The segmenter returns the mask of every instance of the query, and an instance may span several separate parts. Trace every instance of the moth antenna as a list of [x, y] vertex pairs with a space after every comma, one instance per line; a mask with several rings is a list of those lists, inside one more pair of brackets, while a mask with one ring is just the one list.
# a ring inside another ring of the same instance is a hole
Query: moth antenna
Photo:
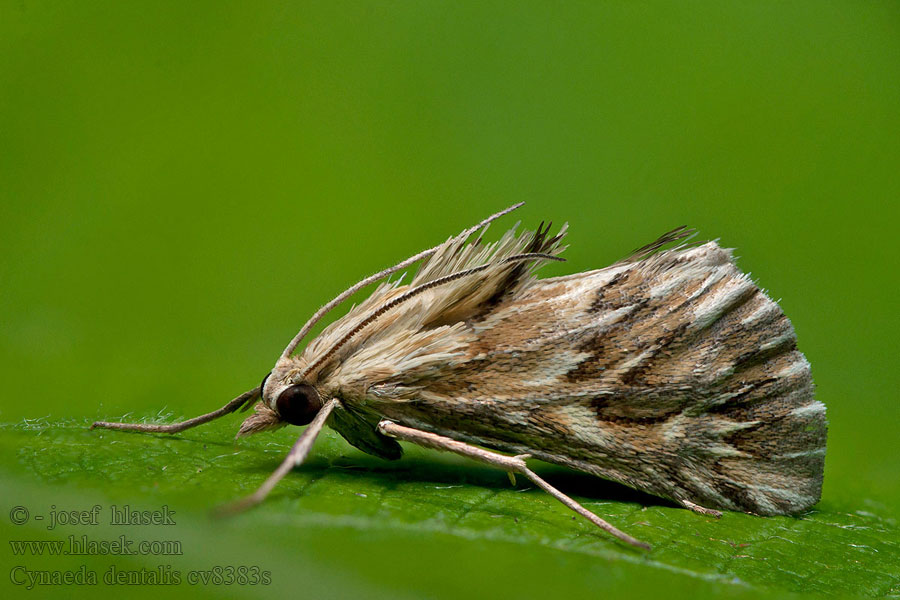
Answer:
[[348, 341], [383, 314], [390, 310], [427, 290], [452, 282], [500, 264], [536, 259], [544, 259], [565, 262], [566, 259], [549, 254], [532, 252], [511, 256], [499, 262], [489, 263], [447, 275], [430, 281], [415, 287], [400, 295], [379, 307], [362, 320], [301, 373], [300, 378], [305, 379], [324, 364]]
[[[422, 259], [432, 255], [445, 244], [441, 244], [421, 252], [389, 268], [374, 274], [360, 281], [346, 290], [324, 305], [312, 316], [290, 342], [282, 353], [281, 358], [288, 358], [311, 329], [331, 310], [361, 289], [370, 284], [386, 277]], [[454, 239], [466, 238], [488, 224], [522, 206], [525, 202], [520, 202], [509, 207], [488, 217], [476, 225], [465, 230], [457, 235]]]

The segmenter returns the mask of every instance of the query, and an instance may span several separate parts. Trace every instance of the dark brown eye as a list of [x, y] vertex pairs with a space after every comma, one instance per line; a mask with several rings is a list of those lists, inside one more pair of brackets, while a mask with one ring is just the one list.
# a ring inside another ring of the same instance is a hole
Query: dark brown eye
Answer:
[[296, 384], [285, 389], [278, 397], [276, 401], [276, 408], [281, 419], [293, 425], [306, 425], [310, 423], [321, 408], [322, 403], [317, 392], [313, 386], [306, 384]]

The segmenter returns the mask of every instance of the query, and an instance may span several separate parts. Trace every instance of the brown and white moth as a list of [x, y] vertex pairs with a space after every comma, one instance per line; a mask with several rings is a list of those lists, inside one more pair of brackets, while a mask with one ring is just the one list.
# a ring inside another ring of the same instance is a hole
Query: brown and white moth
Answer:
[[[547, 279], [536, 279], [534, 269], [559, 256], [566, 227], [550, 238], [549, 227], [517, 233], [517, 225], [492, 244], [482, 241], [487, 224], [521, 205], [514, 205], [438, 245], [359, 282], [321, 308], [293, 338], [262, 383], [214, 412], [171, 425], [95, 422], [92, 427], [175, 433], [256, 404], [256, 412], [242, 423], [238, 437], [292, 424], [308, 425], [280, 466], [254, 494], [230, 506], [235, 511], [262, 501], [275, 484], [306, 457], [318, 433], [327, 423], [358, 449], [388, 460], [401, 457], [400, 440], [467, 456], [522, 475], [600, 527], [632, 545], [649, 547], [612, 526], [546, 482], [525, 465], [530, 457], [588, 472], [670, 500], [701, 514], [719, 516], [722, 509], [766, 515], [792, 514], [809, 508], [820, 499], [826, 440], [825, 406], [814, 398], [809, 363], [797, 349], [794, 330], [779, 306], [734, 265], [731, 251], [712, 243], [686, 245], [690, 231], [680, 227], [607, 268]], [[365, 286], [419, 262], [423, 261], [411, 282], [387, 281], [297, 353], [298, 344], [324, 314]]]

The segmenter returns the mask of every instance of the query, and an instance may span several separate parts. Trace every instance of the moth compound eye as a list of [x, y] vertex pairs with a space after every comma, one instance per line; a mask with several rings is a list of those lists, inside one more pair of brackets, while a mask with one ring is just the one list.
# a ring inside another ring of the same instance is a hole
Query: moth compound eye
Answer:
[[281, 419], [293, 425], [308, 425], [322, 407], [322, 403], [317, 392], [313, 386], [306, 384], [297, 384], [286, 388], [278, 397], [276, 401], [276, 409]]

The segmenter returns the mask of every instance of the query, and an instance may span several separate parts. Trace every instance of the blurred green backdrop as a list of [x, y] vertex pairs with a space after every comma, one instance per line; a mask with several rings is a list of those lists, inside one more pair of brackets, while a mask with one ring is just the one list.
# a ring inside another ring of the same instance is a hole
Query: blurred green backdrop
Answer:
[[[704, 592], [736, 595], [745, 586], [614, 556], [587, 559], [558, 550], [483, 536], [454, 536], [452, 524], [431, 534], [417, 532], [415, 515], [374, 535], [347, 523], [292, 528], [286, 503], [224, 530], [202, 519], [207, 495], [111, 483], [111, 464], [90, 464], [92, 454], [116, 449], [106, 442], [121, 439], [136, 470], [159, 467], [144, 446], [166, 450], [178, 441], [80, 433], [83, 419], [205, 412], [259, 381], [303, 321], [322, 303], [360, 277], [434, 244], [506, 205], [525, 200], [528, 204], [494, 232], [521, 218], [531, 228], [543, 219], [570, 223], [568, 264], [547, 267], [544, 276], [602, 267], [675, 226], [687, 223], [730, 248], [791, 317], [829, 414], [830, 432], [822, 511], [875, 514], [890, 525], [900, 516], [897, 223], [900, 182], [900, 16], [897, 2], [695, 2], [688, 8], [663, 2], [137, 2], [119, 3], [2, 1], [0, 7], [0, 370], [6, 443], [0, 473], [7, 504], [105, 502], [112, 497], [157, 505], [177, 497], [188, 509], [179, 534], [215, 548], [221, 560], [245, 559], [241, 548], [272, 546], [273, 587], [232, 591], [253, 596], [283, 590], [337, 597], [362, 590], [371, 596], [456, 597], [643, 591], [677, 597]], [[291, 432], [280, 432], [276, 452], [254, 461], [236, 460], [206, 483], [221, 500], [236, 496], [248, 468], [258, 481], [290, 442]], [[68, 475], [35, 459], [64, 423], [75, 423], [64, 444], [80, 449]], [[419, 466], [494, 477], [476, 466], [422, 452]], [[236, 421], [187, 439], [221, 442], [229, 454]], [[900, 596], [900, 579], [881, 579], [864, 593]], [[364, 460], [332, 436], [322, 454]], [[762, 585], [797, 592], [807, 583], [776, 580]], [[608, 485], [592, 497], [601, 500], [623, 493]], [[6, 536], [23, 536], [3, 516]], [[729, 524], [712, 524], [725, 538]]]

